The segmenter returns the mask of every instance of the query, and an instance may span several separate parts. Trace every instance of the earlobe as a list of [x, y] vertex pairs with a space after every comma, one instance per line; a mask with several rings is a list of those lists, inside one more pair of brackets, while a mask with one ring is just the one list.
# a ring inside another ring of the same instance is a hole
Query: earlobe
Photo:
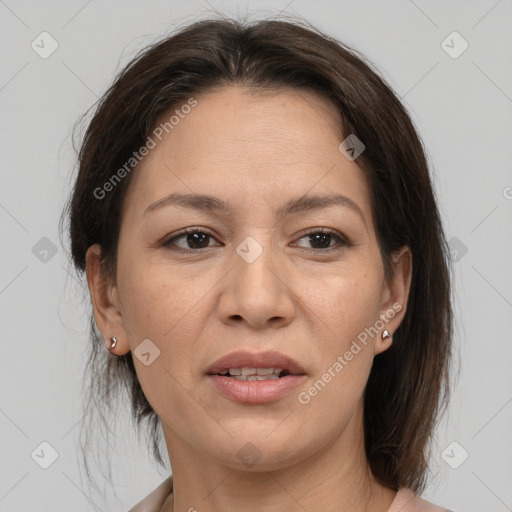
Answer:
[[[117, 298], [117, 290], [115, 286], [109, 283], [107, 278], [103, 275], [100, 258], [101, 254], [101, 246], [97, 243], [88, 248], [86, 255], [86, 269], [87, 281], [92, 303], [94, 317], [98, 328], [104, 338], [105, 346], [113, 355], [123, 355], [129, 351], [129, 345], [127, 337], [127, 331], [125, 327]], [[111, 342], [113, 337], [116, 343]]]
[[412, 278], [412, 254], [409, 247], [405, 246], [398, 251], [393, 256], [393, 275], [385, 284], [384, 289], [382, 306], [380, 318], [384, 326], [381, 332], [381, 338], [375, 347], [376, 353], [380, 353], [390, 347], [393, 340], [392, 335], [399, 327], [405, 315]]

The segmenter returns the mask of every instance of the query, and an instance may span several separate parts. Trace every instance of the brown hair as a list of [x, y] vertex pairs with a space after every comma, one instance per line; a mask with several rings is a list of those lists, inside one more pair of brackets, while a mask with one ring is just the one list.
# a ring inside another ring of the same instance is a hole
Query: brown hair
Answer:
[[[123, 201], [134, 173], [130, 172], [101, 200], [95, 199], [94, 191], [105, 183], [145, 142], [161, 115], [190, 97], [220, 86], [238, 84], [256, 93], [286, 87], [314, 91], [333, 105], [341, 115], [343, 136], [354, 134], [367, 146], [357, 162], [366, 174], [372, 197], [372, 212], [386, 277], [392, 277], [392, 253], [405, 245], [411, 249], [413, 257], [413, 274], [406, 315], [395, 334], [392, 347], [375, 358], [365, 391], [364, 412], [365, 449], [371, 471], [379, 482], [391, 488], [409, 487], [419, 493], [425, 489], [429, 447], [434, 428], [447, 403], [449, 392], [449, 364], [451, 356], [452, 316], [448, 251], [422, 144], [404, 107], [390, 88], [363, 56], [340, 42], [301, 22], [266, 20], [250, 23], [221, 19], [197, 22], [145, 49], [123, 70], [100, 100], [86, 131], [78, 156], [79, 171], [71, 196], [63, 214], [69, 214], [72, 259], [79, 275], [84, 275], [86, 250], [96, 242], [102, 246], [102, 267], [106, 277], [115, 282], [117, 250]], [[159, 419], [146, 398], [136, 376], [131, 352], [119, 357], [109, 356], [91, 313], [91, 352], [87, 368], [90, 376], [88, 409], [114, 404], [113, 387], [129, 392], [133, 417], [138, 428], [144, 417], [149, 422], [154, 457], [163, 466], [159, 445]]]

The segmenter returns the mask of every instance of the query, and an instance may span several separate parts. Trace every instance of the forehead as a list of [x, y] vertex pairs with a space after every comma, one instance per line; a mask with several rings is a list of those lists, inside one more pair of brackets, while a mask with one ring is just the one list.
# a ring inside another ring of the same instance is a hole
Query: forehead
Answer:
[[342, 139], [340, 117], [332, 105], [313, 92], [285, 89], [264, 93], [250, 93], [244, 87], [224, 87], [195, 97], [196, 104], [193, 108], [180, 110], [180, 104], [161, 117], [156, 127], [163, 126], [174, 115], [172, 125], [168, 124], [159, 141], [155, 136], [155, 145], [137, 167], [130, 189], [137, 191], [130, 200], [132, 207], [140, 216], [149, 204], [172, 192], [213, 194], [235, 204], [237, 197], [250, 202], [281, 202], [288, 197], [294, 197], [310, 193], [342, 193], [359, 202], [362, 209], [369, 207], [369, 196], [363, 172], [356, 163], [349, 160], [337, 149]]

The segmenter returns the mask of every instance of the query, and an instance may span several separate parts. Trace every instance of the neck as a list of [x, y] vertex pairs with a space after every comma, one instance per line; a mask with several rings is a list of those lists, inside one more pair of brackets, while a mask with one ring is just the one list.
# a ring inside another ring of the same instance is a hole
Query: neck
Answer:
[[371, 475], [364, 451], [364, 437], [362, 433], [362, 411], [354, 415], [344, 431], [335, 442], [287, 467], [265, 471], [255, 471], [256, 466], [249, 470], [242, 471], [214, 461], [199, 453], [164, 426], [164, 431], [173, 471], [173, 493], [166, 502], [161, 512], [223, 512], [227, 510], [261, 510], [267, 512], [337, 512], [387, 512], [397, 492], [378, 484]]

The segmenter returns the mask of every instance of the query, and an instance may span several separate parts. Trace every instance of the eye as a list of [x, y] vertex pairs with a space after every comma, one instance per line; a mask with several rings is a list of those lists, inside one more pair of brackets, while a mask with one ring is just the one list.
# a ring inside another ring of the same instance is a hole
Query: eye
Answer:
[[[209, 242], [214, 238], [212, 234], [201, 228], [187, 228], [161, 244], [164, 247], [175, 248], [171, 246], [176, 246], [177, 249], [182, 249], [182, 252], [200, 252], [204, 249], [210, 247]], [[183, 239], [186, 246], [176, 244], [181, 239]]]
[[[214, 238], [213, 234], [202, 228], [187, 228], [161, 244], [162, 247], [166, 247], [186, 253], [200, 252], [212, 246], [210, 243]], [[345, 237], [336, 231], [325, 228], [313, 228], [307, 230], [307, 234], [301, 237], [298, 242], [305, 240], [316, 247], [309, 249], [309, 252], [318, 253], [326, 253], [338, 250], [351, 245]], [[290, 245], [296, 246], [296, 243]], [[181, 246], [178, 242], [182, 242]]]
[[310, 252], [324, 253], [342, 249], [344, 247], [351, 245], [345, 237], [336, 231], [324, 228], [315, 228], [308, 230], [307, 234], [299, 239], [299, 241], [304, 240], [309, 243], [320, 247], [313, 247]]

